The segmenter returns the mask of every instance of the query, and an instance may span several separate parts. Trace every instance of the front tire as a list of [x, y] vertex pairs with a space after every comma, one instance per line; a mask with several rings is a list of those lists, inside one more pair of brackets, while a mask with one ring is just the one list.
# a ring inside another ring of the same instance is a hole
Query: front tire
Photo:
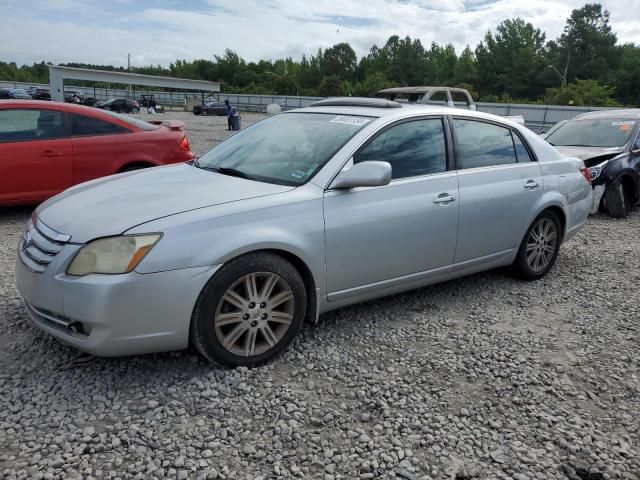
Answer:
[[561, 223], [557, 215], [551, 211], [545, 211], [540, 214], [532, 223], [524, 237], [520, 246], [515, 260], [512, 266], [512, 271], [517, 277], [530, 281], [539, 279], [546, 275], [553, 266], [557, 258], [562, 238], [561, 227]]
[[268, 252], [257, 252], [240, 257], [225, 264], [209, 281], [201, 293], [193, 312], [190, 330], [190, 340], [198, 352], [209, 360], [228, 366], [253, 366], [266, 362], [290, 344], [298, 333], [304, 321], [307, 301], [305, 285], [299, 272], [288, 262], [279, 256]]
[[632, 202], [623, 185], [619, 178], [613, 181], [612, 181], [606, 189], [604, 195], [604, 203], [607, 213], [614, 218], [625, 218], [629, 215], [631, 208], [631, 204]]

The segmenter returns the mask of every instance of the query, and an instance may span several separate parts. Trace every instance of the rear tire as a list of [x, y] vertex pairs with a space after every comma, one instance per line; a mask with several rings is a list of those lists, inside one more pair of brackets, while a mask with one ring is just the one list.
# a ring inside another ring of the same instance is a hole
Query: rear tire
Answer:
[[548, 210], [541, 213], [532, 223], [525, 235], [520, 246], [515, 260], [511, 267], [513, 274], [519, 278], [531, 281], [541, 279], [553, 266], [557, 258], [562, 238], [561, 222], [554, 212]]
[[632, 200], [630, 198], [620, 179], [616, 179], [609, 184], [609, 185], [606, 189], [604, 195], [604, 205], [609, 215], [614, 218], [625, 218], [630, 214]]
[[298, 333], [304, 321], [307, 301], [305, 285], [301, 276], [294, 266], [280, 256], [267, 252], [256, 252], [239, 257], [225, 264], [209, 281], [203, 289], [196, 303], [192, 316], [190, 330], [190, 341], [199, 353], [210, 361], [229, 366], [254, 366], [268, 361], [290, 344]]
[[140, 109], [136, 107], [132, 108], [132, 113], [134, 114], [138, 114], [140, 111]]

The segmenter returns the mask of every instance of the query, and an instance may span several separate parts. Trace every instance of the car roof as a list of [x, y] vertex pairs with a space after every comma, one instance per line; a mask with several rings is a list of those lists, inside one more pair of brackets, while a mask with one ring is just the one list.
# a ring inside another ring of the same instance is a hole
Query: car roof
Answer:
[[623, 109], [601, 110], [589, 112], [578, 115], [575, 119], [607, 118], [627, 118], [636, 116], [640, 118], [640, 109], [636, 108], [631, 108], [627, 109]]
[[506, 118], [487, 113], [464, 109], [454, 108], [432, 104], [417, 104], [397, 103], [401, 108], [384, 108], [360, 106], [336, 106], [332, 105], [320, 106], [313, 106], [290, 110], [282, 113], [322, 113], [340, 115], [358, 116], [382, 118], [386, 120], [400, 119], [413, 116], [424, 115], [443, 115], [462, 116], [487, 120], [499, 122], [516, 128], [520, 130], [524, 127]]

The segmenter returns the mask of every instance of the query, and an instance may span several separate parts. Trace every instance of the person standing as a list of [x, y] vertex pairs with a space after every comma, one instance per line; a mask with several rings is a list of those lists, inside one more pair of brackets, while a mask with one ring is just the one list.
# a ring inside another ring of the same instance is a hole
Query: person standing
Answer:
[[233, 119], [234, 113], [234, 109], [230, 104], [228, 99], [227, 98], [224, 102], [226, 106], [226, 114], [228, 121], [228, 126], [227, 130], [234, 130], [234, 124]]

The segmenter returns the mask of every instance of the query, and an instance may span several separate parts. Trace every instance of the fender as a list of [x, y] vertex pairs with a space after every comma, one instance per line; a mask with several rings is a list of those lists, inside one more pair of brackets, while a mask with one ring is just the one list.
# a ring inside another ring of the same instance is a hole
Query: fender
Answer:
[[199, 266], [221, 265], [243, 254], [260, 250], [280, 250], [296, 257], [309, 269], [321, 296], [325, 290], [324, 276], [325, 272], [324, 225], [321, 194], [298, 191], [291, 194], [302, 198], [300, 202], [287, 203], [288, 195], [276, 195], [269, 197], [252, 199], [263, 208], [251, 209], [252, 200], [215, 206], [159, 219], [132, 228], [126, 233], [163, 232], [163, 237], [136, 268], [137, 273], [150, 273]]

